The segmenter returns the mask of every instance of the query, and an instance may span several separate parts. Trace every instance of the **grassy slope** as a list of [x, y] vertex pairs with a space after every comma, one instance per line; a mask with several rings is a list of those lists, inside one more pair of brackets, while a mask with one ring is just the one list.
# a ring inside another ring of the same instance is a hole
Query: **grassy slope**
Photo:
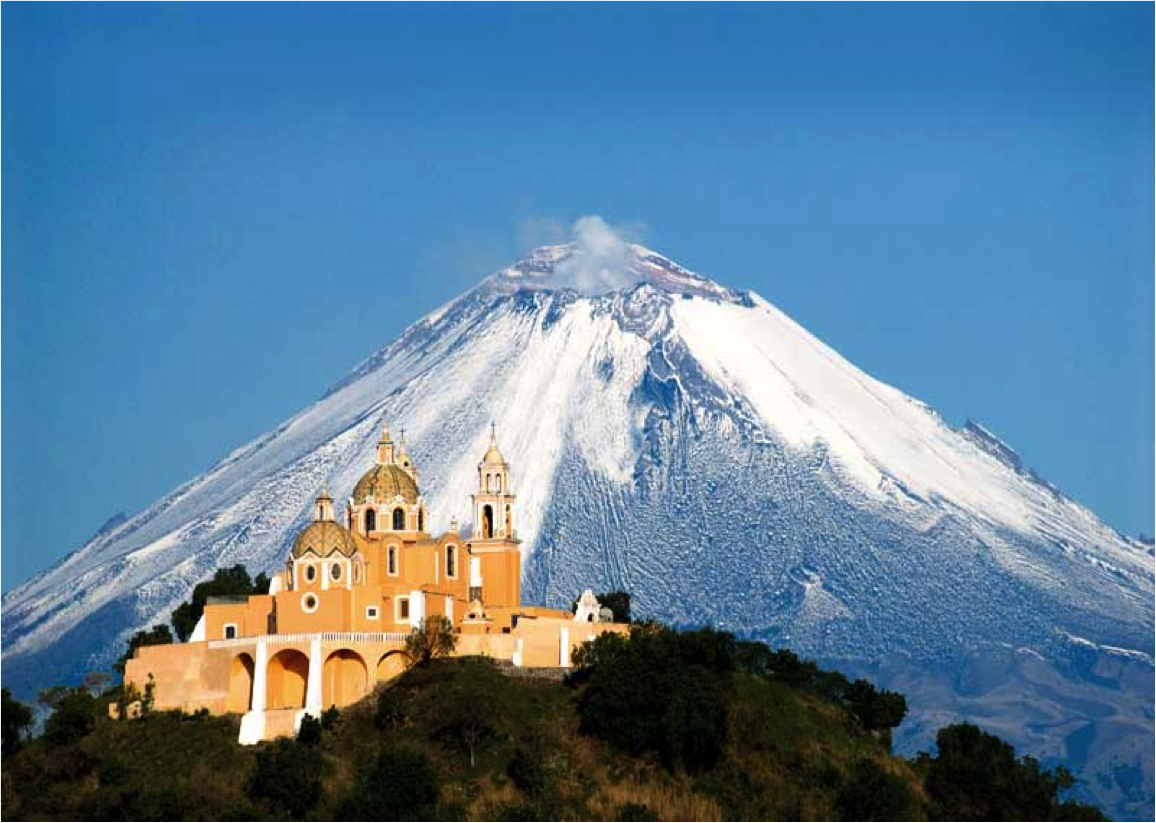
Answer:
[[[842, 710], [793, 688], [736, 673], [727, 754], [717, 766], [702, 775], [670, 774], [652, 759], [627, 757], [598, 739], [579, 734], [574, 690], [558, 682], [509, 678], [482, 661], [456, 658], [411, 671], [388, 687], [399, 692], [406, 721], [387, 732], [375, 728], [375, 697], [342, 711], [340, 721], [324, 735], [318, 750], [324, 762], [325, 794], [313, 817], [336, 818], [342, 798], [383, 746], [404, 744], [427, 754], [442, 781], [438, 817], [476, 819], [617, 819], [625, 803], [643, 804], [660, 819], [832, 819], [835, 793], [852, 763], [865, 758], [877, 761], [923, 796], [920, 781], [905, 761], [893, 757]], [[92, 735], [61, 750], [37, 741], [3, 763], [3, 818], [8, 819], [58, 819], [162, 817], [181, 819], [269, 819], [272, 810], [247, 798], [246, 788], [257, 750], [236, 745], [236, 718], [182, 718], [159, 714], [133, 724], [101, 720]], [[464, 692], [488, 697], [495, 734], [478, 751], [475, 767], [462, 750], [438, 734], [444, 720], [443, 705]], [[547, 788], [531, 797], [518, 789], [505, 772], [518, 747], [531, 751], [544, 767]]]

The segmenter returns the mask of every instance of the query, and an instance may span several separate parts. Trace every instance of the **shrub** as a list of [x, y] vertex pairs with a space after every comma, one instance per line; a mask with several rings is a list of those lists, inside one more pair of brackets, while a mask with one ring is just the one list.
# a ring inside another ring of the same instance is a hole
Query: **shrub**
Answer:
[[315, 717], [311, 714], [306, 713], [302, 718], [300, 726], [297, 734], [297, 741], [303, 745], [312, 747], [317, 745], [321, 742], [322, 734], [322, 723]]
[[275, 811], [287, 814], [295, 818], [300, 818], [316, 807], [322, 796], [321, 761], [314, 748], [301, 745], [294, 740], [280, 739], [273, 742], [258, 752], [249, 784], [249, 792], [252, 797], [263, 800]]
[[17, 751], [24, 741], [33, 723], [33, 714], [31, 708], [15, 699], [8, 688], [3, 688], [0, 692], [0, 725], [2, 725], [2, 741], [0, 749], [4, 755], [9, 755]]
[[46, 741], [58, 745], [72, 743], [88, 735], [94, 729], [97, 701], [86, 688], [68, 689], [63, 693], [57, 692], [51, 699], [52, 713], [45, 722], [43, 736]]
[[1060, 802], [1059, 793], [1075, 784], [1072, 775], [1065, 769], [1043, 770], [1037, 760], [1029, 756], [1017, 759], [1011, 745], [971, 724], [963, 723], [942, 728], [937, 735], [938, 756], [929, 759], [925, 785], [932, 799], [932, 819], [973, 820], [1036, 820], [1059, 819], [1104, 819], [1094, 807], [1069, 801]]
[[887, 771], [875, 760], [864, 759], [855, 763], [850, 774], [837, 792], [835, 806], [839, 819], [848, 820], [884, 821], [921, 819], [920, 804], [910, 785], [901, 778]]
[[360, 776], [341, 806], [339, 818], [346, 820], [410, 820], [428, 818], [432, 816], [437, 803], [439, 791], [436, 771], [426, 756], [410, 748], [399, 747], [380, 750], [372, 767]]
[[377, 699], [374, 721], [377, 728], [384, 731], [391, 730], [404, 724], [406, 718], [404, 710], [402, 695], [399, 689], [389, 688], [380, 693]]
[[692, 772], [712, 766], [722, 753], [727, 739], [727, 715], [729, 674], [734, 665], [733, 636], [707, 629], [683, 633], [653, 624], [634, 624], [628, 639], [616, 634], [604, 634], [584, 646], [575, 660], [582, 669], [574, 681], [587, 684], [578, 701], [578, 711], [582, 730], [596, 735], [629, 753], [655, 752], [670, 770], [680, 765]]
[[449, 656], [456, 646], [456, 636], [451, 622], [445, 616], [435, 615], [423, 619], [417, 628], [413, 630], [407, 639], [405, 653], [412, 664], [426, 665], [433, 659]]
[[640, 823], [650, 823], [661, 819], [645, 804], [629, 802], [620, 806], [617, 811], [616, 819], [623, 822], [632, 821], [636, 821]]
[[247, 569], [240, 563], [229, 568], [216, 570], [212, 578], [197, 584], [194, 588], [191, 599], [177, 607], [172, 613], [170, 618], [177, 637], [181, 642], [185, 642], [191, 635], [204, 612], [204, 608], [209, 597], [218, 596], [239, 596], [266, 593], [269, 587], [269, 579], [263, 574], [258, 574], [255, 579], [251, 579]]
[[506, 771], [507, 775], [520, 790], [529, 795], [534, 796], [541, 793], [546, 787], [547, 782], [541, 751], [530, 751], [522, 747], [518, 747], [508, 764]]

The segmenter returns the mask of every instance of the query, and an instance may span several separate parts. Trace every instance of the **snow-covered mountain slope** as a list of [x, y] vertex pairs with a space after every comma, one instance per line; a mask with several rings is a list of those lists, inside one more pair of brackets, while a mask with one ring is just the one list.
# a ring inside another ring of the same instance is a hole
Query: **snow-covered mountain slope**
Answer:
[[371, 356], [319, 401], [126, 522], [112, 523], [67, 559], [5, 596], [3, 603], [3, 682], [24, 691], [110, 665], [133, 629], [163, 620], [214, 567], [243, 562], [252, 569], [276, 569], [323, 483], [342, 498], [372, 460], [374, 439], [384, 419], [405, 427], [436, 531], [469, 515], [467, 501], [492, 418], [513, 469], [527, 600], [566, 605], [583, 588], [631, 590], [639, 612], [678, 623], [715, 625], [793, 648], [904, 690], [914, 708], [901, 738], [907, 749], [928, 744], [935, 727], [968, 717], [1050, 761], [1067, 762], [1084, 781], [1080, 791], [1124, 817], [1152, 812], [1153, 564], [1151, 549], [1113, 531], [1088, 510], [1024, 468], [1016, 452], [974, 421], [955, 430], [926, 405], [867, 376], [759, 296], [726, 289], [640, 246], [625, 247], [613, 291], [587, 296], [567, 287], [583, 263], [581, 248], [558, 246], [538, 250], [410, 327], [398, 340]]

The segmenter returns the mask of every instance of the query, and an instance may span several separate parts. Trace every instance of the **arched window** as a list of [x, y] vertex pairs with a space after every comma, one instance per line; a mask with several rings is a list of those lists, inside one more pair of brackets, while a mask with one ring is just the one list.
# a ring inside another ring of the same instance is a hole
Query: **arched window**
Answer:
[[365, 530], [367, 534], [376, 530], [376, 513], [374, 509], [368, 508], [365, 512]]
[[493, 492], [493, 474], [487, 474], [486, 477], [485, 488], [486, 492]]
[[387, 551], [387, 569], [389, 575], [397, 575], [397, 548], [394, 546], [390, 546]]
[[331, 576], [334, 581], [340, 580], [342, 575], [342, 568], [340, 562], [334, 562], [331, 567]]
[[451, 545], [446, 548], [446, 575], [449, 577], [457, 577], [456, 566], [456, 547]]
[[405, 514], [402, 508], [398, 508], [393, 510], [393, 531], [400, 531], [405, 529]]
[[493, 537], [494, 517], [492, 506], [487, 504], [483, 507], [482, 528], [482, 534], [484, 539], [490, 539]]
[[424, 531], [424, 510], [419, 508], [418, 515], [418, 531]]
[[501, 494], [502, 488], [502, 476], [499, 474], [495, 476], [495, 491]]
[[316, 567], [312, 564], [306, 564], [304, 569], [305, 579], [311, 582], [315, 580], [317, 575]]

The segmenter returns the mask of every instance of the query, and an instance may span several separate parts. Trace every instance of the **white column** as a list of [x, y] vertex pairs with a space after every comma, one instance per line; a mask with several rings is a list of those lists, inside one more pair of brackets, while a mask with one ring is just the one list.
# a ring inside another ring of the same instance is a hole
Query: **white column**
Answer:
[[515, 642], [512, 660], [513, 665], [519, 667], [523, 666], [523, 638], [517, 637]]
[[265, 725], [267, 649], [264, 638], [257, 639], [255, 654], [253, 687], [250, 710], [242, 718], [238, 740], [241, 745], [253, 745], [264, 739]]
[[425, 615], [425, 601], [424, 592], [418, 590], [410, 591], [409, 604], [411, 627], [415, 629], [419, 627]]
[[266, 707], [267, 675], [267, 641], [262, 637], [257, 640], [255, 653], [253, 690], [250, 711], [264, 711]]
[[566, 668], [570, 668], [570, 654], [569, 627], [564, 626], [560, 628], [559, 640], [560, 646], [560, 666]]
[[473, 587], [482, 587], [481, 558], [472, 556], [469, 558], [470, 580], [469, 586]]
[[322, 704], [322, 675], [323, 663], [320, 637], [314, 637], [310, 642], [309, 665], [305, 711], [319, 718], [323, 709]]
[[452, 595], [447, 595], [445, 598], [445, 615], [451, 623], [454, 621], [454, 599]]

